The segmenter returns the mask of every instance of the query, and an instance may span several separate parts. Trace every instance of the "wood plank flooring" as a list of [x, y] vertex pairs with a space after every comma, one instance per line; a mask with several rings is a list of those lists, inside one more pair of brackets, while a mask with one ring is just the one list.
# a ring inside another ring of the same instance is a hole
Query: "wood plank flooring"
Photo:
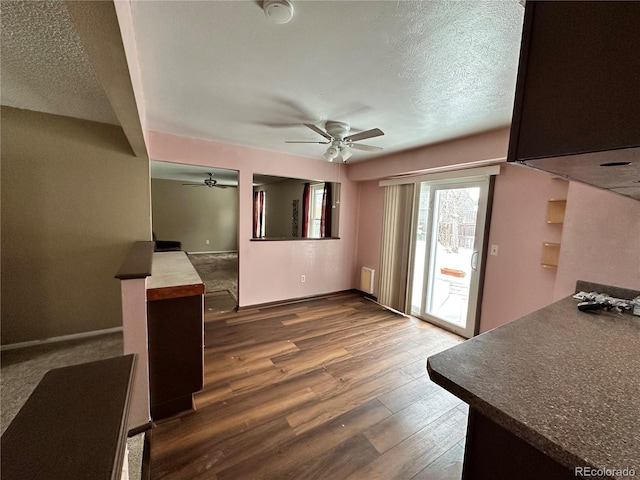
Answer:
[[463, 340], [459, 337], [423, 322], [394, 314], [355, 293], [346, 293], [288, 305], [221, 314], [205, 313], [205, 387], [195, 398], [197, 410], [157, 423], [152, 431], [150, 468], [152, 479], [210, 479], [214, 480], [305, 479], [428, 480], [460, 479], [467, 417], [466, 405], [431, 381], [426, 372], [426, 358]]

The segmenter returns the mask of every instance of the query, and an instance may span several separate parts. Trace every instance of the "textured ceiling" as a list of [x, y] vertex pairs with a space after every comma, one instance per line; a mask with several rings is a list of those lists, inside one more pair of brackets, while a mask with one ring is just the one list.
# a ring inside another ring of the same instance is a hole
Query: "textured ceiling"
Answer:
[[[319, 141], [323, 139], [301, 123], [314, 123], [322, 127], [327, 119], [351, 123], [352, 133], [378, 127], [387, 135], [361, 142], [382, 147], [384, 154], [467, 135], [510, 124], [524, 8], [517, 0], [477, 1], [330, 1], [294, 0], [295, 16], [290, 23], [278, 26], [267, 21], [258, 1], [197, 1], [148, 0], [131, 2], [132, 26], [139, 61], [147, 129], [256, 147], [319, 159], [327, 146], [312, 144], [284, 144], [286, 140]], [[2, 105], [117, 124], [116, 117], [90, 63], [63, 1], [2, 0]], [[358, 151], [348, 162], [369, 158], [375, 154]]]
[[[352, 132], [380, 127], [387, 135], [362, 142], [383, 147], [387, 153], [454, 138], [510, 124], [524, 8], [517, 0], [471, 1], [294, 1], [295, 17], [286, 26], [269, 23], [257, 1], [134, 1], [132, 7], [149, 129], [192, 137], [221, 140], [319, 159], [327, 146], [319, 145], [286, 145], [284, 140], [323, 140], [301, 124], [306, 121], [322, 126], [327, 119], [352, 123]], [[366, 159], [373, 154], [357, 152], [350, 162]]]
[[1, 0], [1, 53], [2, 57], [1, 80], [1, 104], [13, 107], [115, 124], [119, 123], [102, 88], [92, 68], [87, 55], [74, 28], [64, 3], [60, 1], [15, 1]]

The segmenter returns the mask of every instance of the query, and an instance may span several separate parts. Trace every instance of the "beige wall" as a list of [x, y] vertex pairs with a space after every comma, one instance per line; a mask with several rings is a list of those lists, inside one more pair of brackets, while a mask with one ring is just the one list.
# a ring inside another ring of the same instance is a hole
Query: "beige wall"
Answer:
[[292, 179], [284, 179], [284, 180], [260, 186], [254, 188], [254, 191], [265, 191], [265, 234], [266, 238], [283, 238], [292, 237], [292, 205], [294, 200], [298, 200], [299, 204], [298, 211], [298, 232], [297, 237], [302, 237], [302, 232], [303, 210], [302, 199], [304, 187], [306, 180]]
[[238, 215], [238, 191], [235, 187], [216, 188], [185, 186], [179, 181], [152, 179], [152, 207], [153, 229], [158, 240], [176, 240], [182, 242], [182, 249], [188, 252], [223, 251], [237, 251]]
[[122, 319], [119, 281], [113, 277], [134, 241], [150, 239], [149, 159], [135, 158], [120, 127], [64, 117], [2, 107], [1, 246], [2, 314], [1, 343], [9, 344], [122, 326]]

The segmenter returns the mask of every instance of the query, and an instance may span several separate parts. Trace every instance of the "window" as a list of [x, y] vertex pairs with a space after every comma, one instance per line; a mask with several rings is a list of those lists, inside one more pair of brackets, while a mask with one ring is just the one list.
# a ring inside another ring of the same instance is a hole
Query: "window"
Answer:
[[310, 197], [309, 220], [309, 238], [321, 238], [321, 228], [323, 204], [324, 192], [324, 183], [317, 183], [310, 186]]

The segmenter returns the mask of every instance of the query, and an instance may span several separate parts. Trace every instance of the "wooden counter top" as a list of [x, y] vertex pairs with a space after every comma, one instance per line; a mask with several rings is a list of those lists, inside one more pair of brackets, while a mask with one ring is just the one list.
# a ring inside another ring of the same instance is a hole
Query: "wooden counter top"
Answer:
[[[567, 468], [586, 466], [598, 469], [633, 469], [640, 472], [640, 431], [637, 426], [640, 414], [640, 318], [627, 314], [581, 312], [576, 307], [577, 301], [569, 297], [522, 318], [478, 336], [428, 359], [427, 367], [432, 380], [457, 396], [479, 412]], [[628, 478], [624, 473], [605, 478]]]
[[193, 266], [189, 260], [185, 252], [157, 252], [153, 254], [152, 265], [152, 274], [147, 280], [147, 300], [150, 301], [204, 294], [205, 289], [204, 284]]

